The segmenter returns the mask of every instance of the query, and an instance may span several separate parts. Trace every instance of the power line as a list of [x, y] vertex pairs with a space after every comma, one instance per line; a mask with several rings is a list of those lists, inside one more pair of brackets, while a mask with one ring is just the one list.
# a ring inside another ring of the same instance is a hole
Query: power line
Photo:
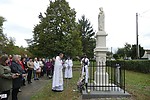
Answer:
[[138, 13], [139, 17], [150, 19], [150, 16], [145, 16], [144, 14], [148, 12], [150, 12], [150, 9], [146, 10], [141, 13]]
[[143, 18], [150, 19], [150, 16], [145, 16], [139, 15], [139, 17]]
[[146, 10], [143, 12], [139, 14], [144, 14], [150, 11], [150, 9]]

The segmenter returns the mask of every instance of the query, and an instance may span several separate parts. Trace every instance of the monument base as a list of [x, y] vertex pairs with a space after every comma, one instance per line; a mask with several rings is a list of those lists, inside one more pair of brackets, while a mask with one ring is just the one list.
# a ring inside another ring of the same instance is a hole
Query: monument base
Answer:
[[[98, 72], [96, 71], [94, 74], [95, 79], [94, 77], [95, 80], [94, 81], [94, 85], [97, 86], [96, 89], [96, 90], [103, 91], [109, 91], [110, 90], [109, 87], [108, 77], [108, 73], [106, 72], [102, 72], [104, 73]], [[101, 87], [100, 88], [100, 86], [101, 86]]]
[[123, 90], [119, 91], [92, 91], [92, 90], [88, 93], [85, 91], [82, 92], [82, 99], [91, 99], [104, 98], [117, 98], [114, 100], [118, 99], [117, 100], [120, 98], [122, 100], [122, 98], [125, 98], [125, 100], [128, 99], [130, 99], [131, 95], [127, 92]]

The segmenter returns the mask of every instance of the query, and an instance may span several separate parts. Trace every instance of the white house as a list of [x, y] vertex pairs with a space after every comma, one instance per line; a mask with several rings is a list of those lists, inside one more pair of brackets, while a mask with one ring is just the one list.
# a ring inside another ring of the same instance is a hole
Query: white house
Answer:
[[150, 50], [145, 50], [145, 52], [142, 58], [150, 60]]

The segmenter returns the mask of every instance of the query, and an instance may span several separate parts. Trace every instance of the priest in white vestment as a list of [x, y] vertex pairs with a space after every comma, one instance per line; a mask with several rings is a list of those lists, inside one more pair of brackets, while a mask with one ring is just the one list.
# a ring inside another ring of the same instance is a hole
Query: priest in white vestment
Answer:
[[67, 78], [71, 79], [73, 75], [72, 74], [72, 68], [73, 64], [72, 59], [71, 60], [69, 56], [68, 58], [65, 62], [65, 78]]
[[53, 81], [52, 84], [52, 91], [60, 92], [63, 91], [63, 72], [62, 71], [63, 67], [63, 63], [61, 59], [63, 58], [63, 54], [61, 53], [60, 52], [59, 56], [56, 57], [54, 67]]

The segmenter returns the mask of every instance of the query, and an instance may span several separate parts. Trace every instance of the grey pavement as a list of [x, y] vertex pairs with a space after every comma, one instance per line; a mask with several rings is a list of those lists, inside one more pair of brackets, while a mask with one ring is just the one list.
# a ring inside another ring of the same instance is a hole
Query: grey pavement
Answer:
[[[40, 90], [47, 84], [49, 84], [47, 83], [51, 80], [46, 77], [41, 77], [40, 79], [35, 81], [35, 80], [32, 79], [32, 83], [30, 84], [27, 83], [27, 80], [26, 82], [26, 86], [22, 86], [21, 89], [22, 91], [18, 93], [18, 100], [30, 100], [32, 96]], [[10, 100], [11, 100], [11, 94], [9, 99]]]

